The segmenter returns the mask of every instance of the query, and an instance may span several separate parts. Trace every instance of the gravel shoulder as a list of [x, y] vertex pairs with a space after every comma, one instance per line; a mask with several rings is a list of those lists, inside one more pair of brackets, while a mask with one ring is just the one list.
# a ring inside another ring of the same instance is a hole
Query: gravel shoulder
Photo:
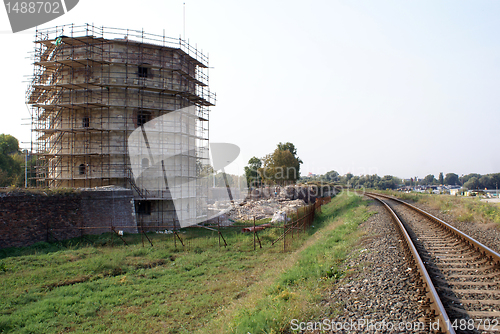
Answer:
[[[378, 213], [373, 215], [359, 227], [367, 233], [358, 246], [350, 255], [345, 262], [345, 270], [347, 274], [334, 284], [324, 300], [325, 312], [322, 319], [316, 320], [321, 322], [325, 319], [335, 326], [344, 325], [332, 331], [305, 330], [301, 333], [400, 333], [404, 332], [415, 333], [426, 333], [427, 331], [417, 328], [421, 325], [419, 318], [423, 318], [423, 313], [419, 307], [419, 299], [411, 277], [396, 229], [389, 215], [379, 203], [370, 201], [370, 209]], [[411, 328], [399, 328], [400, 325], [405, 326], [416, 326]], [[360, 327], [360, 323], [366, 323], [365, 327]]]

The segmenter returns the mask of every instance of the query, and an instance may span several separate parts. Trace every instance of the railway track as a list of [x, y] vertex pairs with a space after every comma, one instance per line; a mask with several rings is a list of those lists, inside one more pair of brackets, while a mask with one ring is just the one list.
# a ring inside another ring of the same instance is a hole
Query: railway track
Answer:
[[464, 234], [445, 222], [418, 208], [400, 200], [385, 195], [373, 193], [364, 194], [381, 202], [392, 215], [401, 235], [401, 237], [419, 293], [424, 297], [422, 305], [427, 311], [424, 322], [431, 327], [427, 330], [448, 333], [500, 333], [500, 255], [472, 238]]

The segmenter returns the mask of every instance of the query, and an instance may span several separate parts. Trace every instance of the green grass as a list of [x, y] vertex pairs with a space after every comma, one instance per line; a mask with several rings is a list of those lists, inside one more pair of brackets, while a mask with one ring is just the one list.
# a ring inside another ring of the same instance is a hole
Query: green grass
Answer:
[[75, 239], [61, 243], [42, 243], [24, 248], [5, 249], [0, 251], [0, 333], [106, 333], [155, 332], [166, 333], [219, 332], [220, 328], [237, 333], [263, 333], [284, 330], [292, 316], [316, 315], [320, 310], [314, 306], [325, 286], [343, 274], [338, 267], [358, 235], [355, 228], [368, 214], [360, 197], [339, 196], [326, 205], [311, 229], [286, 246], [290, 251], [284, 254], [280, 245], [271, 248], [270, 243], [282, 233], [280, 227], [259, 232], [264, 249], [253, 250], [253, 233], [241, 233], [241, 227], [223, 231], [229, 247], [218, 247], [218, 234], [212, 231], [190, 228], [179, 233], [187, 246], [174, 248], [173, 235], [148, 234], [154, 245], [152, 248], [144, 237], [145, 248], [139, 235], [124, 235], [129, 246], [124, 246], [121, 240], [111, 235], [93, 236], [86, 240]]
[[[218, 240], [208, 231], [190, 229], [181, 235], [189, 250], [183, 251], [179, 242], [177, 249], [173, 247], [172, 236], [151, 235], [154, 247], [147, 246], [143, 248], [137, 236], [127, 236], [128, 247], [119, 244], [120, 240], [114, 240], [115, 247], [104, 246], [96, 247], [77, 245], [71, 248], [45, 243], [21, 250], [17, 256], [4, 256], [1, 263], [0, 279], [3, 283], [0, 289], [0, 332], [39, 333], [52, 333], [64, 331], [81, 332], [130, 332], [139, 331], [190, 332], [210, 320], [217, 308], [228, 303], [245, 288], [245, 275], [254, 271], [259, 259], [264, 262], [274, 260], [272, 256], [284, 257], [279, 248], [269, 249], [254, 256], [250, 236], [228, 230], [225, 236], [230, 245], [227, 249], [218, 247]], [[95, 240], [109, 242], [109, 237]]]
[[251, 307], [244, 306], [235, 311], [225, 330], [232, 333], [279, 333], [288, 331], [292, 319], [310, 320], [319, 317], [325, 310], [319, 307], [318, 304], [327, 288], [331, 286], [332, 282], [344, 275], [341, 264], [359, 238], [360, 233], [357, 229], [358, 225], [368, 218], [370, 214], [366, 207], [366, 202], [359, 196], [349, 196], [345, 194], [334, 199], [330, 204], [323, 207], [323, 211], [315, 221], [315, 229], [310, 230], [313, 234], [303, 247], [293, 254], [294, 262], [290, 267], [283, 271], [265, 291], [264, 295], [260, 294]]

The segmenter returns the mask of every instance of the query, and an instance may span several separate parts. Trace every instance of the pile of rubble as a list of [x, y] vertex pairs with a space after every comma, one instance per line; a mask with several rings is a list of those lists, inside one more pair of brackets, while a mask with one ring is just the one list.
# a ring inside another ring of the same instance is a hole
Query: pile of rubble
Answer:
[[229, 211], [229, 217], [233, 220], [253, 220], [254, 216], [258, 220], [268, 218], [272, 218], [277, 212], [283, 212], [288, 215], [296, 211], [298, 207], [306, 205], [304, 201], [299, 199], [295, 200], [287, 200], [271, 198], [271, 199], [252, 200], [247, 202], [242, 206], [237, 206]]
[[232, 205], [229, 200], [219, 201], [208, 205], [209, 215], [219, 217], [217, 222], [222, 225], [230, 225], [235, 221], [251, 220], [255, 219], [259, 220], [267, 218], [272, 218], [271, 222], [282, 221], [292, 213], [296, 212], [297, 208], [314, 202], [318, 197], [335, 196], [335, 189], [329, 186], [320, 187], [314, 186], [298, 186], [274, 187], [265, 187], [253, 189], [250, 193], [243, 205]]

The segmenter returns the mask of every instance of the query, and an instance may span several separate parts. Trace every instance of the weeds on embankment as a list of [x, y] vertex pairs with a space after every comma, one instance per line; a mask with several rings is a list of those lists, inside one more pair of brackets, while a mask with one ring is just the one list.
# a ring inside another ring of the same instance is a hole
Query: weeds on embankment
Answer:
[[434, 209], [439, 210], [443, 213], [449, 214], [459, 221], [465, 222], [496, 223], [500, 229], [500, 206], [491, 203], [483, 202], [478, 197], [467, 197], [444, 195], [417, 193], [403, 193], [391, 191], [388, 194], [407, 200], [428, 205]]
[[110, 247], [110, 235], [89, 237], [96, 246], [91, 246], [76, 239], [61, 244], [42, 243], [26, 248], [2, 250], [0, 254], [0, 332], [33, 333], [85, 332], [98, 333], [160, 332], [165, 333], [212, 333], [221, 331], [239, 333], [280, 332], [287, 329], [292, 318], [314, 318], [320, 311], [315, 303], [320, 299], [321, 291], [342, 275], [339, 265], [359, 236], [357, 225], [369, 216], [362, 198], [345, 194], [333, 199], [330, 204], [324, 206], [313, 227], [292, 242], [287, 253], [283, 253], [281, 247], [270, 247], [270, 242], [282, 233], [282, 229], [271, 229], [259, 232], [264, 248], [253, 251], [253, 234], [242, 234], [239, 229], [224, 232], [228, 247], [218, 247], [217, 233], [208, 230], [188, 229], [181, 234], [188, 245], [185, 250], [178, 244], [174, 247], [172, 235], [149, 235], [155, 247], [142, 247], [141, 235], [124, 235], [129, 246], [124, 246], [119, 239], [114, 239], [114, 246]]

